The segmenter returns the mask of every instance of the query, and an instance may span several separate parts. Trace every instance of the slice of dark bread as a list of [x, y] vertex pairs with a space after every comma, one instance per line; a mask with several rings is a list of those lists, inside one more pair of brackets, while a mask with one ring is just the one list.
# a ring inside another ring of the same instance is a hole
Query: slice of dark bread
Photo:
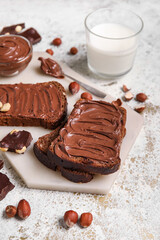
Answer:
[[39, 161], [47, 167], [53, 170], [59, 169], [58, 170], [61, 172], [62, 176], [69, 180], [73, 182], [80, 183], [86, 183], [92, 180], [94, 175], [83, 172], [80, 172], [69, 169], [68, 169], [61, 167], [57, 167], [53, 159], [50, 160], [47, 155], [47, 152], [49, 147], [51, 143], [58, 135], [61, 128], [64, 124], [63, 125], [58, 127], [54, 130], [48, 134], [45, 135], [39, 138], [34, 144], [34, 145], [33, 149], [35, 154]]
[[8, 111], [4, 112], [0, 108], [0, 125], [5, 126], [40, 126], [51, 129], [54, 129], [61, 124], [61, 122], [66, 118], [67, 110], [67, 102], [65, 90], [61, 84], [57, 82], [53, 81], [52, 82], [48, 82], [32, 84], [21, 84], [23, 83], [15, 84], [0, 84], [0, 102], [4, 105], [5, 103], [9, 103], [11, 107]]
[[72, 112], [69, 117], [67, 122], [63, 128], [60, 131], [58, 136], [50, 145], [47, 153], [51, 162], [53, 160], [57, 166], [69, 169], [73, 169], [77, 171], [87, 172], [91, 174], [109, 174], [114, 172], [118, 170], [120, 165], [120, 148], [122, 140], [125, 134], [126, 111], [123, 107], [114, 105], [114, 104], [103, 101], [81, 100], [76, 103]]

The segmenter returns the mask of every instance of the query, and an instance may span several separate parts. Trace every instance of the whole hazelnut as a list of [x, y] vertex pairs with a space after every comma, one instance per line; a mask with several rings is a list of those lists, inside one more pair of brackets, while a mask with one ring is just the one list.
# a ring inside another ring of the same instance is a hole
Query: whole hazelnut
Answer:
[[92, 95], [90, 93], [86, 92], [85, 92], [81, 94], [81, 98], [83, 99], [92, 100]]
[[72, 210], [68, 210], [70, 211], [66, 211], [64, 215], [64, 220], [65, 224], [69, 227], [72, 227], [76, 222], [77, 224], [78, 219], [78, 215], [77, 212], [76, 212]]
[[22, 219], [25, 219], [29, 217], [31, 213], [31, 209], [29, 203], [24, 199], [23, 199], [18, 203], [17, 212], [18, 216]]
[[74, 55], [78, 53], [78, 49], [76, 47], [72, 47], [70, 50], [70, 54]]
[[60, 38], [55, 38], [52, 42], [53, 45], [57, 46], [61, 45], [62, 41]]
[[71, 82], [69, 85], [69, 90], [71, 93], [73, 95], [79, 92], [80, 88], [80, 85], [76, 82]]
[[93, 215], [91, 213], [87, 212], [88, 213], [83, 213], [80, 218], [80, 224], [82, 227], [86, 227], [90, 226], [93, 220]]
[[140, 93], [136, 95], [136, 100], [140, 102], [145, 102], [146, 98], [147, 100], [147, 95], [143, 93]]
[[11, 218], [15, 216], [17, 212], [17, 208], [15, 206], [9, 205], [8, 205], [5, 210], [6, 214], [8, 218]]

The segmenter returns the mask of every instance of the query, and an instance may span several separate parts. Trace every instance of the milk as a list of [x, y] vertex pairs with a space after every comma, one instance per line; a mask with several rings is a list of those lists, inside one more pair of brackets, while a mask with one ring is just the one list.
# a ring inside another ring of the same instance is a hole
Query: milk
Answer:
[[88, 63], [89, 67], [95, 72], [105, 76], [119, 76], [124, 74], [129, 71], [132, 67], [136, 52], [137, 44], [137, 37], [133, 31], [127, 27], [119, 24], [109, 23], [103, 23], [105, 24], [100, 24], [93, 27], [87, 34], [87, 41]]

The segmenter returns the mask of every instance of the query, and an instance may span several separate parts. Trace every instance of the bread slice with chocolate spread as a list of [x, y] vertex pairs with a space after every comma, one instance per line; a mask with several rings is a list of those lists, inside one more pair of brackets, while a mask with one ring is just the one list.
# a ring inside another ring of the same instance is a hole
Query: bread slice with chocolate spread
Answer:
[[103, 101], [83, 100], [79, 100], [75, 105], [73, 110], [69, 117], [67, 122], [64, 126], [59, 132], [58, 136], [50, 145], [47, 153], [50, 161], [54, 161], [56, 165], [60, 168], [65, 168], [71, 170], [79, 171], [91, 174], [109, 174], [114, 172], [118, 170], [120, 166], [120, 149], [122, 140], [125, 134], [126, 110], [122, 107], [117, 104], [110, 103]]
[[57, 137], [62, 126], [60, 126], [48, 134], [45, 135], [39, 138], [34, 144], [34, 145], [33, 149], [35, 154], [39, 161], [47, 167], [53, 170], [59, 169], [58, 170], [61, 172], [62, 176], [69, 180], [73, 182], [80, 183], [78, 182], [85, 183], [91, 181], [93, 178], [93, 176], [94, 175], [83, 172], [73, 170], [64, 168], [62, 167], [57, 167], [53, 159], [50, 160], [47, 155], [47, 152], [50, 145], [53, 140]]
[[[67, 111], [67, 102], [65, 90], [61, 84], [54, 81], [50, 82], [46, 82], [33, 84], [25, 84], [21, 83], [17, 84], [0, 84], [0, 126], [41, 126], [45, 128], [54, 129], [61, 124], [62, 120], [63, 122], [66, 117]], [[4, 110], [3, 111], [3, 105], [8, 103], [9, 108]]]

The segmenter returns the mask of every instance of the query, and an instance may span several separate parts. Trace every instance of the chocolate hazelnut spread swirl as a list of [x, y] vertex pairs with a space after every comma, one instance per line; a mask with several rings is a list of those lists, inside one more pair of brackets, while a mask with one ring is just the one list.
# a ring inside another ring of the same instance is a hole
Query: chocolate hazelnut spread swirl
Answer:
[[25, 41], [22, 37], [14, 36], [2, 36], [4, 37], [0, 37], [0, 63], [9, 63], [17, 61], [21, 61], [22, 60], [28, 55], [30, 51], [30, 47], [26, 40]]
[[0, 100], [3, 104], [7, 102], [11, 104], [11, 107], [9, 111], [5, 113], [0, 113], [0, 115], [10, 116], [26, 117], [39, 118], [44, 119], [51, 118], [55, 116], [59, 116], [59, 114], [61, 114], [62, 103], [62, 99], [61, 98], [60, 93], [52, 82], [50, 83], [47, 82], [46, 84], [36, 83], [38, 84], [12, 84], [14, 85], [8, 84], [5, 85], [1, 84], [0, 87]]
[[104, 101], [82, 100], [77, 103], [66, 124], [61, 130], [59, 134], [60, 136], [59, 140], [55, 146], [55, 154], [62, 159], [68, 159], [68, 157], [82, 157], [85, 159], [108, 162], [118, 161], [119, 157], [120, 146], [122, 138], [121, 129], [122, 131], [122, 114], [118, 107]]
[[40, 57], [37, 59], [41, 61], [41, 67], [40, 67], [45, 74], [52, 76], [56, 78], [64, 78], [64, 74], [60, 66], [57, 62], [50, 58], [45, 59], [42, 57]]

